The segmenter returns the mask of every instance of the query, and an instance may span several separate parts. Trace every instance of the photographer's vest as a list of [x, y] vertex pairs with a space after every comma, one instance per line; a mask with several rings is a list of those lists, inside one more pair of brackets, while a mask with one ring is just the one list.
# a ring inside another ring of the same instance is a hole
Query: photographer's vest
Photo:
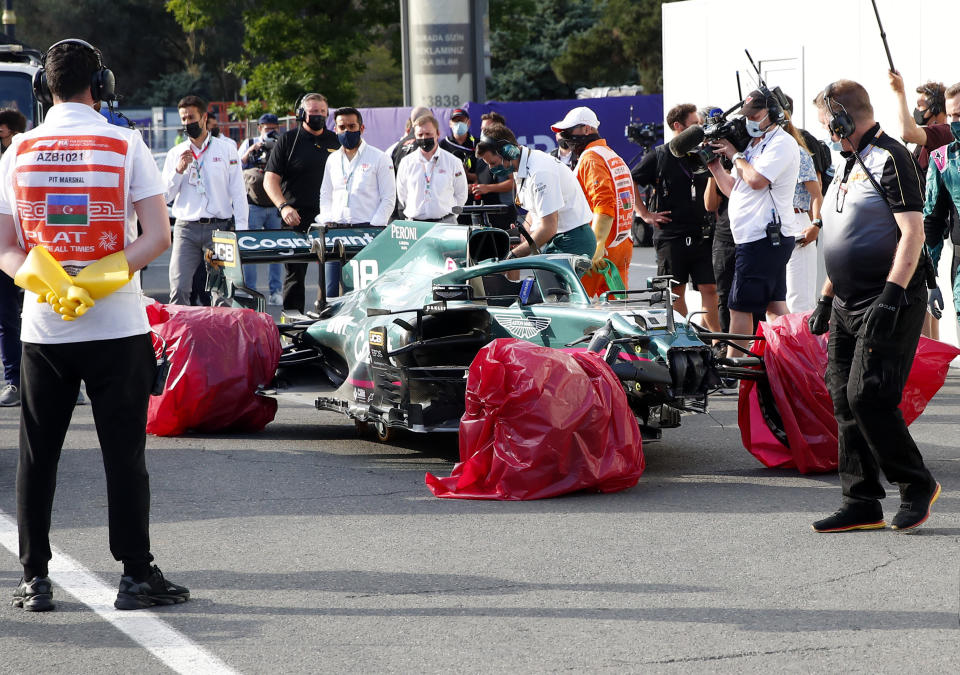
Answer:
[[586, 149], [581, 155], [580, 161], [588, 152], [593, 152], [603, 160], [613, 182], [614, 192], [616, 196], [616, 215], [605, 245], [608, 249], [616, 246], [631, 238], [631, 231], [633, 222], [634, 188], [632, 175], [626, 163], [609, 147], [599, 143]]

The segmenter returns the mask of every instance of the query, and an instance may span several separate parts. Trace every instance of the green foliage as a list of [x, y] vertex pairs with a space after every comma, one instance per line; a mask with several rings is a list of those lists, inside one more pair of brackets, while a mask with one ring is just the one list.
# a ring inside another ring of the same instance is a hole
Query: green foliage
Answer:
[[399, 20], [399, 4], [390, 0], [168, 0], [167, 6], [186, 32], [205, 33], [218, 28], [226, 16], [241, 17], [242, 25], [236, 35], [242, 35], [242, 52], [225, 65], [227, 72], [246, 81], [244, 93], [249, 100], [266, 100], [267, 108], [278, 112], [292, 110], [297, 100], [306, 92], [316, 91], [325, 94], [333, 105], [353, 103], [357, 98], [357, 85], [367, 65], [368, 49], [382, 37], [383, 27]]
[[648, 93], [662, 91], [662, 43], [661, 0], [600, 0], [598, 4], [600, 11], [599, 19], [590, 29], [570, 39], [566, 50], [552, 61], [553, 70], [562, 82], [588, 81], [591, 86], [617, 85], [639, 82]]
[[393, 58], [390, 46], [385, 43], [372, 45], [363, 57], [366, 65], [365, 69], [359, 76], [356, 83], [357, 96], [355, 105], [359, 107], [386, 107], [399, 106], [403, 105], [402, 84], [402, 69]]
[[16, 1], [18, 39], [43, 51], [56, 41], [73, 36], [85, 39], [101, 50], [104, 62], [116, 75], [118, 92], [124, 96], [123, 105], [139, 104], [134, 95], [160, 74], [182, 70], [184, 41], [183, 33], [172, 16], [165, 10], [165, 0], [84, 0], [80, 2], [65, 2], [61, 0]]
[[491, 26], [491, 60], [492, 76], [488, 84], [488, 98], [505, 100], [534, 100], [572, 97], [576, 87], [587, 83], [575, 81], [561, 82], [552, 71], [550, 63], [557, 54], [565, 51], [570, 37], [584, 32], [590, 28], [598, 18], [597, 8], [592, 0], [490, 0]]

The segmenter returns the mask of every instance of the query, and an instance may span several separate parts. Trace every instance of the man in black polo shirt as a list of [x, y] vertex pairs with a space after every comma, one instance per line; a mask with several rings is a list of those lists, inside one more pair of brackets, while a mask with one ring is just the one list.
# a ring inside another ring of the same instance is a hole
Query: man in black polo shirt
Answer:
[[921, 258], [924, 239], [922, 211], [925, 200], [916, 165], [906, 148], [879, 128], [866, 90], [854, 81], [840, 80], [830, 85], [815, 99], [821, 122], [830, 130], [833, 141], [841, 141], [846, 163], [839, 166], [826, 194], [822, 208], [824, 257], [828, 277], [816, 309], [808, 320], [811, 333], [818, 335], [830, 331], [825, 379], [832, 398], [838, 427], [842, 505], [837, 513], [812, 524], [817, 533], [885, 528], [880, 500], [886, 495], [880, 481], [881, 469], [889, 482], [898, 484], [902, 503], [892, 522], [893, 529], [908, 530], [923, 524], [941, 489], [926, 467], [898, 408], [920, 336], [926, 305], [925, 271]]
[[[285, 227], [305, 233], [319, 213], [319, 196], [328, 155], [341, 147], [336, 135], [325, 127], [329, 108], [326, 99], [322, 94], [310, 93], [301, 99], [296, 112], [299, 125], [283, 134], [271, 153], [264, 174], [264, 189], [279, 211]], [[306, 263], [287, 263], [283, 289], [283, 309], [305, 310], [305, 289]], [[339, 266], [335, 263], [328, 263], [326, 269], [328, 298], [339, 295]]]
[[[684, 294], [686, 281], [692, 281], [695, 289], [701, 293], [703, 309], [707, 312], [706, 323], [708, 328], [719, 330], [718, 306], [712, 259], [712, 246], [711, 217], [704, 207], [704, 195], [709, 173], [692, 174], [668, 150], [666, 144], [656, 147], [655, 152], [647, 153], [632, 173], [637, 186], [654, 186], [653, 204], [645, 205], [638, 200], [637, 211], [643, 220], [654, 228], [654, 238], [659, 274], [670, 274], [680, 285], [673, 290], [679, 296], [674, 305], [675, 310], [686, 317], [687, 309]], [[666, 122], [675, 134], [700, 121], [694, 104], [678, 104], [667, 113]]]

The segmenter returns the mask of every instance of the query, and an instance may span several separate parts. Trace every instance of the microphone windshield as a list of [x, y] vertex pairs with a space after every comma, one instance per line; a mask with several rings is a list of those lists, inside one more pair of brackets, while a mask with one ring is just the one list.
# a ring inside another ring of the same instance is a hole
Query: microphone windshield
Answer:
[[672, 155], [678, 158], [684, 156], [701, 144], [704, 140], [705, 134], [702, 126], [698, 125], [692, 125], [679, 133], [668, 143], [668, 147]]

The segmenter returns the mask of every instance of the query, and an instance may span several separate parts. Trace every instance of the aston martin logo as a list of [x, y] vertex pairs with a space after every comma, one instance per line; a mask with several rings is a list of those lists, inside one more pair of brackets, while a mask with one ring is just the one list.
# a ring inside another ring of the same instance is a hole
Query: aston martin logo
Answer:
[[507, 313], [494, 312], [490, 312], [497, 322], [513, 335], [521, 339], [528, 340], [541, 333], [548, 328], [551, 322], [551, 318], [541, 317], [531, 317], [519, 316]]

